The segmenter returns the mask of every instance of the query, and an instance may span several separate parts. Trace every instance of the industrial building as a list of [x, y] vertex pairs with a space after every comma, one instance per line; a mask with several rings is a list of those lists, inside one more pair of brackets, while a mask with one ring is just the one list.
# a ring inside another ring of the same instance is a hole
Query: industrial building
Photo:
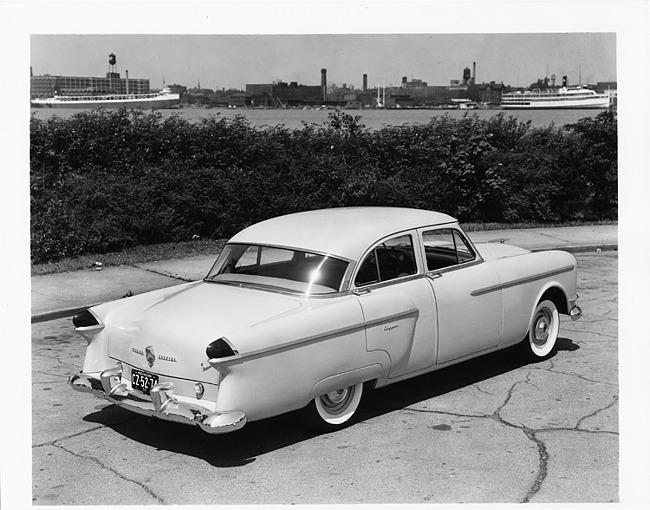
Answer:
[[30, 99], [51, 97], [55, 94], [61, 95], [76, 96], [111, 94], [148, 94], [150, 90], [150, 83], [148, 79], [135, 79], [126, 77], [122, 79], [119, 73], [107, 73], [106, 77], [53, 76], [49, 75], [31, 76]]
[[249, 105], [261, 107], [278, 107], [295, 106], [302, 103], [315, 102], [323, 102], [323, 97], [322, 88], [318, 86], [300, 85], [296, 82], [287, 83], [280, 81], [270, 84], [246, 84], [246, 93], [249, 98]]
[[139, 79], [129, 78], [127, 70], [123, 79], [116, 69], [116, 57], [112, 52], [109, 56], [109, 70], [105, 77], [56, 76], [48, 75], [34, 76], [30, 68], [30, 98], [49, 98], [55, 95], [78, 96], [115, 94], [150, 94], [150, 84], [149, 79]]
[[270, 84], [246, 84], [246, 92], [250, 99], [250, 106], [268, 107], [272, 106], [281, 107], [293, 106], [309, 104], [328, 104], [329, 100], [327, 90], [327, 82], [326, 69], [321, 69], [321, 85], [300, 85], [296, 82], [287, 83], [280, 81]]

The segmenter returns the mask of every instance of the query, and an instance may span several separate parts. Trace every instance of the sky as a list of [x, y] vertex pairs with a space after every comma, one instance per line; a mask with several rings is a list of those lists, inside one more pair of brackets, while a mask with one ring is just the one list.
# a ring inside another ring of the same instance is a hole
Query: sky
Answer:
[[152, 88], [162, 88], [163, 76], [166, 83], [215, 89], [244, 89], [248, 83], [295, 82], [305, 85], [320, 85], [322, 67], [327, 69], [327, 82], [339, 85], [348, 84], [361, 89], [364, 74], [368, 74], [368, 86], [399, 86], [403, 77], [422, 80], [431, 85], [449, 85], [450, 80], [461, 80], [465, 67], [472, 69], [476, 61], [476, 83], [493, 81], [514, 86], [527, 86], [541, 78], [556, 76], [556, 84], [566, 75], [570, 84], [617, 81], [616, 34], [612, 32], [567, 33], [510, 33], [336, 34], [55, 34], [30, 34], [30, 64], [34, 75], [104, 76], [109, 69], [108, 55], [112, 53], [117, 57], [117, 70], [123, 76], [149, 79]]

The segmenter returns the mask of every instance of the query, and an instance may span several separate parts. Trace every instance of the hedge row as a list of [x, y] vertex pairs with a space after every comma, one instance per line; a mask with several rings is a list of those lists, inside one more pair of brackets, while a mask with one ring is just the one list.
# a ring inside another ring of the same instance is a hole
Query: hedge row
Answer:
[[436, 115], [428, 124], [393, 126], [371, 131], [364, 128], [360, 117], [334, 110], [325, 125], [305, 124], [298, 130], [282, 126], [254, 128], [242, 115], [231, 119], [214, 116], [193, 123], [175, 116], [164, 119], [160, 113], [125, 109], [117, 111], [96, 110], [77, 114], [70, 118], [31, 119], [31, 245], [33, 262], [44, 262], [84, 253], [112, 251], [135, 245], [187, 240], [195, 236], [206, 238], [228, 237], [249, 224], [277, 215], [309, 209], [359, 205], [405, 206], [444, 211], [466, 222], [552, 222], [610, 219], [617, 217], [617, 128], [615, 115], [608, 111], [571, 125], [536, 128], [501, 114], [485, 119], [470, 115], [457, 119]]

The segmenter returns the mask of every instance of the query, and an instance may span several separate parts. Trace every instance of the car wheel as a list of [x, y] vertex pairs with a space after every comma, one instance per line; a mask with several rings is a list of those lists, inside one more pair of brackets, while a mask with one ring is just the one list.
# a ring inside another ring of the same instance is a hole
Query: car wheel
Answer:
[[332, 431], [340, 429], [350, 424], [361, 399], [363, 388], [363, 382], [346, 388], [342, 388], [314, 398], [305, 409], [305, 417], [308, 425], [320, 431]]
[[548, 357], [555, 346], [559, 331], [559, 313], [555, 304], [550, 300], [544, 300], [539, 303], [535, 310], [528, 334], [524, 342], [527, 346], [527, 351], [531, 358], [536, 359], [542, 359]]

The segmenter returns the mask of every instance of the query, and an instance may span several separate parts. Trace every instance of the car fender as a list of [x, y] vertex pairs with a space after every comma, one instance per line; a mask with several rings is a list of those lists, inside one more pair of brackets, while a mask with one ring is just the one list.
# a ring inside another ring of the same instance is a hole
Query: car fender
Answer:
[[496, 260], [488, 263], [493, 264], [499, 275], [503, 294], [504, 312], [504, 326], [503, 347], [517, 343], [523, 338], [528, 330], [535, 308], [546, 292], [556, 289], [563, 294], [564, 306], [557, 306], [561, 313], [567, 313], [569, 300], [575, 297], [577, 266], [576, 258], [571, 253], [560, 251], [545, 251]]
[[380, 364], [374, 364], [372, 365], [324, 378], [314, 385], [310, 395], [310, 400], [324, 394], [361, 383], [377, 379], [382, 379], [388, 376], [388, 365], [384, 366]]

